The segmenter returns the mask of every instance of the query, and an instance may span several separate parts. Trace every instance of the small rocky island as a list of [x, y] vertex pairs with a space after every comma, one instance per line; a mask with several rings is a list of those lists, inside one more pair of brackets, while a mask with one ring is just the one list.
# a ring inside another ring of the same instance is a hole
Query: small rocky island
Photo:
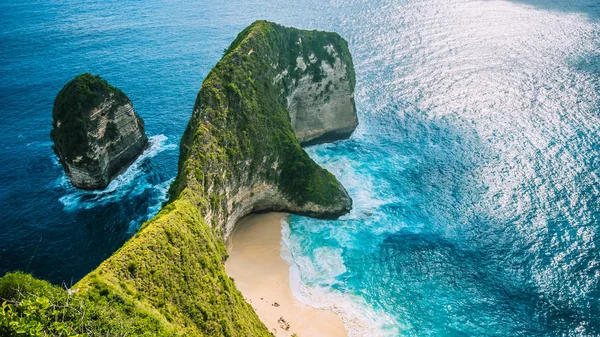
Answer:
[[86, 190], [103, 189], [108, 186], [111, 180], [127, 168], [147, 147], [148, 139], [145, 133], [143, 120], [136, 114], [128, 97], [120, 90], [112, 86], [100, 77], [86, 73], [78, 76], [64, 86], [55, 99], [53, 111], [53, 129], [50, 136], [54, 143], [53, 148], [73, 186]]

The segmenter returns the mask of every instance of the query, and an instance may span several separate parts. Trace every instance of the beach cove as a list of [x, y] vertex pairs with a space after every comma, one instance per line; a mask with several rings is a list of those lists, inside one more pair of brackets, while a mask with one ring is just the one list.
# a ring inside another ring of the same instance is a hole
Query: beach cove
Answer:
[[225, 268], [228, 275], [233, 278], [237, 288], [241, 291], [244, 297], [252, 306], [260, 318], [273, 334], [278, 337], [287, 337], [296, 335], [300, 337], [320, 336], [337, 337], [349, 336], [340, 318], [332, 311], [317, 309], [303, 303], [294, 296], [290, 287], [290, 266], [282, 257], [282, 223], [287, 215], [283, 213], [267, 213], [265, 214], [253, 214], [240, 220], [227, 243], [227, 249], [229, 256], [225, 264]]

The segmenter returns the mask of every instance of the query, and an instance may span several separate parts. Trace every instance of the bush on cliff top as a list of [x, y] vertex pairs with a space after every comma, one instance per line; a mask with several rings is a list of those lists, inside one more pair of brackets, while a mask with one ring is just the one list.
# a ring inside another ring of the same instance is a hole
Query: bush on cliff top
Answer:
[[92, 296], [75, 296], [60, 288], [26, 274], [16, 272], [9, 273], [0, 279], [0, 298], [3, 302], [0, 306], [0, 336], [124, 336], [129, 334], [150, 336], [149, 331], [161, 332], [161, 328], [157, 322], [150, 317], [141, 313], [133, 314], [135, 310], [133, 306], [125, 300], [106, 290], [101, 289]]

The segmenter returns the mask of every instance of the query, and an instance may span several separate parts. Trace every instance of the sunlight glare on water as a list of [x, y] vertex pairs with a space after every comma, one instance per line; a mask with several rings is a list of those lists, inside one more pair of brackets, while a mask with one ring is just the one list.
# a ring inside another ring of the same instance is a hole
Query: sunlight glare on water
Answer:
[[[345, 298], [344, 304], [332, 303], [343, 317], [362, 316], [353, 306], [366, 300], [370, 310], [380, 313], [363, 319], [365, 327], [353, 329], [353, 336], [365, 336], [365, 330], [379, 329], [377, 335], [555, 335], [592, 336], [600, 333], [600, 322], [597, 313], [599, 288], [598, 185], [600, 122], [598, 111], [598, 57], [600, 28], [596, 16], [583, 12], [558, 11], [510, 1], [410, 1], [360, 9], [377, 30], [363, 30], [354, 42], [359, 51], [357, 100], [360, 111], [369, 111], [351, 142], [310, 148], [311, 155], [340, 178], [356, 201], [352, 215], [323, 227], [319, 221], [292, 216], [288, 241], [302, 283], [298, 283], [296, 292], [320, 304], [325, 291], [333, 298]], [[339, 252], [346, 271], [324, 282], [322, 273], [313, 271], [320, 263], [315, 249], [324, 247]]]

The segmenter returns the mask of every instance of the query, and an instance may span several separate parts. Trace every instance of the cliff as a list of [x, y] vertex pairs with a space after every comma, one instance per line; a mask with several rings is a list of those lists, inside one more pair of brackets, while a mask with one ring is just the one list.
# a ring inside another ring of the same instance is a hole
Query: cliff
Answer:
[[358, 125], [358, 120], [354, 100], [355, 75], [351, 56], [346, 42], [337, 34], [324, 35], [320, 32], [312, 32], [289, 30], [282, 30], [281, 33], [287, 41], [286, 58], [272, 65], [280, 71], [274, 80], [283, 83], [287, 105], [293, 127], [296, 135], [302, 145], [309, 145], [333, 141], [348, 138]]
[[[290, 102], [294, 90], [304, 86], [301, 82], [308, 72], [318, 83], [322, 64], [301, 72], [296, 70], [298, 55], [294, 45], [301, 39], [305, 55], [332, 55], [330, 46], [337, 46], [336, 55], [348, 57], [346, 44], [337, 34], [296, 30], [259, 20], [243, 31], [226, 51], [224, 56], [208, 74], [198, 95], [190, 121], [182, 138], [178, 174], [170, 190], [170, 200], [157, 216], [148, 222], [120, 249], [71, 289], [70, 304], [84, 309], [68, 312], [62, 321], [74, 332], [86, 332], [91, 335], [204, 336], [272, 336], [226, 274], [223, 263], [227, 257], [224, 242], [238, 220], [251, 212], [268, 211], [282, 211], [322, 218], [335, 218], [348, 212], [352, 205], [350, 197], [334, 176], [314, 163], [302, 148], [292, 125]], [[47, 285], [22, 274], [10, 274], [0, 281], [0, 296], [10, 296], [16, 284], [27, 284], [27, 293], [48, 294], [51, 302], [64, 302], [68, 296], [64, 291], [45, 289]], [[341, 68], [341, 58], [328, 65], [346, 70], [346, 81], [354, 82], [352, 68]]]
[[111, 180], [124, 170], [141, 154], [148, 144], [148, 140], [145, 134], [143, 121], [134, 111], [131, 102], [125, 94], [99, 77], [87, 73], [78, 76], [64, 86], [55, 99], [53, 111], [53, 129], [50, 136], [54, 142], [53, 148], [73, 186], [83, 189], [104, 189]]

